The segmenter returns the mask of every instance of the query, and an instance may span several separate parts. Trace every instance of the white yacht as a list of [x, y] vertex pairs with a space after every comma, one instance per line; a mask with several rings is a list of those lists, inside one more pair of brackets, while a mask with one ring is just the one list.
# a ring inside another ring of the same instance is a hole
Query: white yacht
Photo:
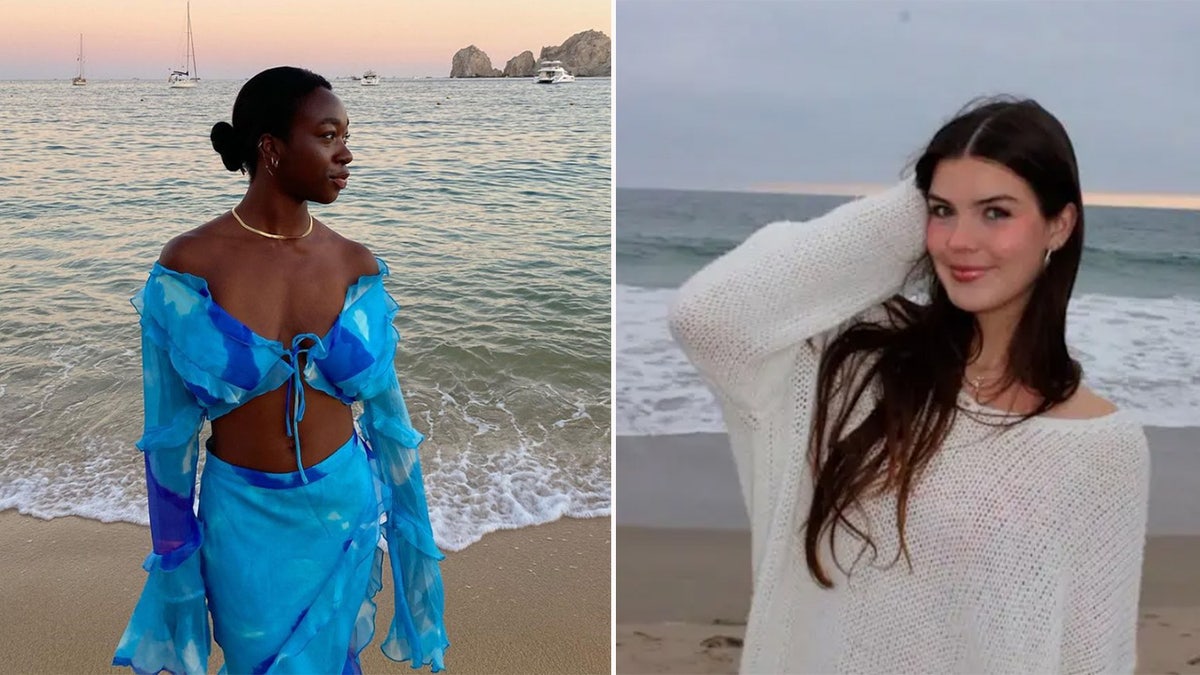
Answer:
[[556, 84], [574, 82], [575, 78], [564, 69], [560, 61], [543, 61], [535, 78], [535, 83], [540, 84]]
[[360, 82], [361, 86], [378, 86], [380, 83], [379, 76], [372, 70], [368, 70], [363, 75]]

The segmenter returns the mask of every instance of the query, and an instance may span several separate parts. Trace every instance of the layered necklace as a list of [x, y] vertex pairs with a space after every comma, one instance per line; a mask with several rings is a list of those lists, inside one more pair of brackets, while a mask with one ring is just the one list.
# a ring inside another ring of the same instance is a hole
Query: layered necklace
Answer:
[[986, 377], [972, 377], [964, 375], [964, 377], [973, 390], [973, 395], [978, 397], [980, 391], [984, 384], [992, 381], [996, 379], [996, 377], [984, 378]]
[[266, 232], [252, 227], [245, 223], [239, 215], [235, 207], [230, 209], [233, 216], [240, 226], [248, 231], [264, 237], [279, 240], [301, 239], [307, 236], [312, 232], [314, 224], [313, 216], [310, 213], [310, 218], [308, 226], [304, 233], [297, 235], [283, 235]]
[[977, 399], [981, 390], [987, 385], [993, 384], [1000, 379], [1003, 375], [981, 376], [971, 376], [966, 374], [964, 369], [964, 379], [971, 388], [973, 392], [973, 396]]

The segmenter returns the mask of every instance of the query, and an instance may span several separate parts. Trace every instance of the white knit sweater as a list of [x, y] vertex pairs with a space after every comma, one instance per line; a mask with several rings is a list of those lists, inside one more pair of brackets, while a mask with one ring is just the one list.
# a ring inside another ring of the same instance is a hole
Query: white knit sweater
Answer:
[[[920, 194], [909, 180], [881, 194], [852, 202], [808, 223], [770, 223], [683, 285], [670, 317], [673, 333], [721, 402], [752, 527], [753, 598], [741, 667], [745, 673], [981, 673], [1132, 672], [1148, 496], [1149, 452], [1142, 428], [1123, 411], [1090, 420], [1038, 417], [1001, 433], [976, 418], [997, 413], [962, 393], [958, 418], [909, 498], [906, 538], [913, 568], [902, 559], [892, 564], [898, 550], [892, 495], [868, 500], [855, 522], [868, 525], [880, 554], [857, 557], [862, 545], [845, 532], [837, 538], [838, 561], [852, 572], [847, 579], [832, 562], [825, 539], [822, 559], [836, 586], [826, 591], [813, 582], [804, 560], [803, 526], [810, 503], [812, 478], [806, 458], [821, 347], [855, 316], [879, 311], [880, 303], [900, 290], [906, 272], [922, 250], [926, 207]], [[866, 413], [861, 405], [851, 425]]]

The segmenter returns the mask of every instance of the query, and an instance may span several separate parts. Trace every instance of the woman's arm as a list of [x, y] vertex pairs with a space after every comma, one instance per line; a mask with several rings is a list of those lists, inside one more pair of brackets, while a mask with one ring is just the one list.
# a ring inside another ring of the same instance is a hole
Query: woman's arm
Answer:
[[922, 253], [927, 210], [924, 198], [909, 179], [882, 193], [847, 203], [816, 219], [802, 223], [778, 222], [762, 227], [738, 247], [710, 263], [682, 286], [669, 318], [672, 331], [696, 367], [727, 401], [752, 414], [787, 377], [793, 347], [838, 325], [899, 291], [908, 272]]
[[142, 334], [144, 433], [137, 446], [143, 451], [151, 526], [152, 551], [142, 564], [148, 575], [143, 591], [114, 655], [113, 665], [133, 667], [137, 672], [207, 673], [210, 638], [205, 591], [198, 552], [203, 539], [193, 508], [199, 449], [199, 435], [204, 413], [172, 365], [156, 324], [144, 320]]
[[[386, 519], [382, 526], [394, 582], [395, 613], [382, 646], [385, 655], [396, 661], [411, 660], [414, 669], [428, 664], [434, 672], [444, 669], [444, 653], [449, 644], [443, 620], [444, 592], [439, 563], [444, 557], [436, 545], [430, 521], [418, 449], [425, 437], [413, 427], [395, 368], [399, 334], [392, 322], [400, 307], [385, 290], [382, 279], [390, 273], [385, 262], [372, 258], [371, 266], [380, 274], [356, 292], [352, 312], [357, 319], [344, 325], [348, 340], [356, 341], [370, 360], [346, 369], [342, 377], [333, 376], [334, 383], [345, 394], [363, 403], [363, 413], [356, 421], [366, 444]], [[376, 592], [381, 586], [381, 557], [376, 559], [371, 588]]]
[[395, 590], [395, 613], [382, 648], [387, 657], [397, 661], [410, 660], [414, 669], [428, 664], [435, 673], [444, 668], [444, 653], [449, 644], [443, 620], [444, 593], [439, 564], [444, 557], [436, 545], [430, 523], [418, 449], [425, 437], [413, 428], [394, 368], [389, 367], [373, 381], [363, 398], [362, 428], [381, 484], [387, 518], [383, 525]]

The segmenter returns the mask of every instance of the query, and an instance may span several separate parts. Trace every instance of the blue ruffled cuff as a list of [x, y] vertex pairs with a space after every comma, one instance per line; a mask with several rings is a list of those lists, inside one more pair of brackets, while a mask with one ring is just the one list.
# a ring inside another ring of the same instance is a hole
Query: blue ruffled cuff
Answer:
[[434, 673], [443, 670], [445, 650], [450, 646], [443, 621], [444, 593], [438, 563], [442, 557], [440, 552], [436, 558], [413, 544], [407, 537], [388, 524], [393, 521], [389, 515], [389, 522], [384, 524], [383, 529], [388, 540], [388, 552], [395, 594], [395, 614], [381, 648], [386, 657], [396, 661], [410, 661], [413, 670], [428, 665]]
[[202, 675], [206, 674], [211, 644], [205, 589], [201, 572], [201, 560], [194, 547], [191, 554], [171, 570], [164, 567], [164, 557], [151, 553], [143, 565], [149, 573], [142, 593], [114, 654], [112, 665], [129, 667], [138, 673], [159, 673], [165, 671], [175, 674]]

